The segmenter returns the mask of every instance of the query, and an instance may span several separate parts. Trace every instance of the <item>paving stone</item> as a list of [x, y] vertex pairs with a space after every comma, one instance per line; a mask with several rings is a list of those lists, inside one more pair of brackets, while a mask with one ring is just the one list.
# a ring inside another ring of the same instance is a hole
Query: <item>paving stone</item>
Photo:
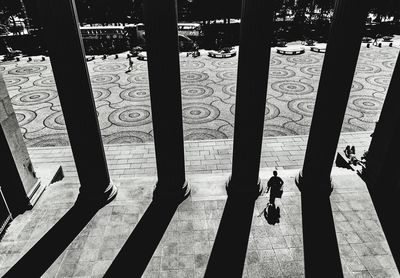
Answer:
[[79, 262], [92, 262], [97, 261], [97, 260], [99, 253], [99, 249], [83, 249], [79, 258]]
[[95, 262], [80, 262], [76, 264], [76, 268], [75, 268], [73, 276], [76, 277], [82, 277], [86, 276], [89, 277], [91, 276], [94, 263]]
[[304, 274], [304, 269], [303, 262], [301, 261], [286, 261], [281, 263], [280, 262], [280, 266], [283, 274], [290, 277]]
[[202, 268], [206, 267], [209, 259], [209, 254], [197, 254], [194, 256], [195, 262], [195, 269]]
[[286, 243], [289, 248], [297, 247], [301, 247], [302, 245], [302, 237], [297, 235], [293, 235], [291, 236], [284, 236]]
[[348, 267], [350, 271], [355, 272], [359, 272], [365, 270], [366, 270], [366, 268], [364, 264], [362, 262], [359, 257], [352, 257], [342, 256], [341, 259], [343, 263], [344, 264]]
[[286, 262], [288, 261], [292, 261], [294, 259], [292, 255], [291, 250], [288, 248], [283, 248], [281, 249], [274, 249], [277, 259], [280, 263]]
[[373, 270], [382, 269], [382, 265], [379, 262], [375, 257], [376, 256], [362, 256], [360, 257], [359, 257], [361, 262], [365, 267], [368, 270]]
[[92, 269], [92, 275], [104, 275], [104, 274], [107, 270], [111, 264], [112, 262], [112, 260], [99, 260], [95, 262]]
[[149, 262], [148, 266], [147, 264], [146, 272], [150, 271], [151, 272], [159, 272], [161, 268], [161, 257], [157, 257], [153, 256]]
[[282, 236], [280, 237], [271, 237], [269, 238], [272, 245], [273, 249], [278, 249], [287, 248], [287, 245], [284, 237]]
[[[103, 209], [91, 220], [79, 236], [72, 242], [67, 251], [51, 271], [56, 271], [63, 264], [62, 275], [71, 275], [67, 264], [74, 264], [73, 276], [78, 273], [84, 277], [91, 270], [92, 277], [103, 275], [151, 202], [152, 187], [155, 183], [156, 177], [142, 176], [133, 181], [129, 180], [119, 182], [123, 198], [119, 198]], [[171, 275], [175, 277], [203, 277], [209, 258], [222, 215], [226, 200], [221, 198], [196, 201], [190, 199], [197, 193], [194, 189], [192, 196], [179, 206], [151, 260], [143, 277], [161, 277]], [[256, 204], [248, 245], [244, 277], [300, 277], [304, 276], [300, 194], [293, 183], [294, 170], [280, 170], [278, 174], [285, 175], [285, 193], [282, 200], [278, 200], [277, 204], [281, 207], [281, 222], [274, 226], [269, 225], [263, 217], [256, 217], [268, 201], [268, 196], [260, 197]], [[331, 198], [332, 208], [336, 208], [334, 215], [341, 256], [347, 258], [352, 271], [345, 265], [344, 270], [349, 277], [368, 274], [377, 276], [389, 273], [395, 267], [376, 216], [372, 204], [367, 198], [366, 189], [349, 183], [340, 185], [334, 190], [343, 192], [333, 194]], [[15, 230], [20, 232], [24, 229], [33, 229], [50, 219], [54, 224], [68, 209], [73, 203], [42, 202], [41, 207], [46, 209], [36, 212], [25, 219], [24, 226], [21, 220], [17, 220]], [[78, 191], [76, 174], [69, 179], [71, 190]], [[46, 191], [41, 198], [63, 198], [64, 191], [60, 191], [58, 195], [47, 195]], [[209, 158], [220, 150], [217, 143], [209, 151]], [[260, 171], [263, 180], [271, 175], [272, 169]], [[229, 163], [223, 158], [216, 158], [217, 163]], [[0, 246], [9, 249], [10, 245], [0, 242]], [[146, 180], [147, 189], [138, 185]], [[231, 156], [231, 149], [225, 149], [227, 155]], [[221, 146], [228, 142], [221, 139]], [[126, 164], [125, 158], [118, 163]], [[349, 188], [358, 192], [347, 192]], [[50, 154], [54, 156], [60, 155], [55, 152]], [[197, 147], [203, 143], [196, 141]], [[4, 267], [0, 259], [0, 268]], [[14, 249], [20, 249], [15, 244]], [[12, 236], [8, 239], [13, 242]], [[360, 262], [365, 268], [360, 267]], [[365, 264], [369, 264], [369, 270]]]
[[358, 278], [368, 278], [372, 277], [370, 273], [366, 270], [358, 272], [354, 272], [352, 273], [353, 277]]

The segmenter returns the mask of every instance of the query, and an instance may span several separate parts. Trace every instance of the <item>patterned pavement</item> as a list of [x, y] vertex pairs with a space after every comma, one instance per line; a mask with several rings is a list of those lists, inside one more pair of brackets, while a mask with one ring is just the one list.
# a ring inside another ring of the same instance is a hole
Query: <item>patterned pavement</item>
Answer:
[[[153, 138], [149, 86], [148, 88], [147, 62], [134, 59], [133, 71], [126, 73], [128, 62], [124, 53], [116, 60], [113, 55], [102, 61], [99, 56], [88, 64], [104, 144], [150, 142]], [[199, 58], [180, 56], [184, 131], [184, 140], [224, 139], [233, 138], [237, 69], [238, 57], [223, 59], [209, 58], [203, 50]], [[0, 71], [3, 75], [27, 145], [31, 147], [44, 146], [61, 146], [69, 144], [61, 108], [49, 60], [42, 61], [37, 57], [30, 63], [25, 57], [19, 62], [0, 62]], [[264, 136], [301, 135], [308, 134], [324, 55], [306, 50], [305, 54], [294, 56], [279, 55], [272, 50], [270, 63], [264, 131]], [[342, 131], [364, 131], [373, 130], [379, 115], [399, 50], [397, 47], [367, 48], [362, 45]]]

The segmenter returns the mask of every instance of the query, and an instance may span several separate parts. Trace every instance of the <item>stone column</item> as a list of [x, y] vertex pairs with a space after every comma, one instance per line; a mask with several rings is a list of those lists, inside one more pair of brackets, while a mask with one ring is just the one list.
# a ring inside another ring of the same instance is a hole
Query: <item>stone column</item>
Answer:
[[0, 185], [7, 203], [11, 212], [14, 216], [24, 212], [27, 209], [32, 207], [30, 200], [41, 185], [35, 173], [26, 147], [24, 143], [18, 122], [14, 111], [11, 102], [3, 77], [0, 72], [0, 157], [1, 177], [2, 181]]
[[259, 169], [263, 135], [264, 121], [270, 54], [270, 45], [272, 33], [273, 21], [273, 11], [271, 1], [257, 0], [243, 0], [240, 31], [240, 44], [238, 64], [234, 135], [232, 173], [231, 178], [227, 185], [228, 194], [240, 194], [244, 193], [253, 194], [257, 197], [260, 193]]
[[78, 22], [76, 9], [74, 0], [61, 0], [57, 1], [43, 0], [40, 7], [41, 16], [45, 30], [45, 36], [58, 93], [78, 174], [81, 186], [77, 202], [89, 202], [95, 205], [102, 205], [108, 203], [116, 196], [117, 190], [110, 179], [100, 132], [92, 90], [86, 62], [85, 54]]
[[[385, 189], [390, 186], [396, 187], [395, 184], [399, 184], [400, 178], [396, 170], [399, 164], [395, 162], [397, 159], [400, 152], [400, 146], [399, 142], [400, 136], [400, 109], [397, 107], [400, 102], [400, 97], [399, 93], [400, 87], [400, 55], [395, 66], [390, 84], [388, 88], [380, 116], [379, 120], [376, 125], [372, 138], [368, 153], [366, 169], [365, 173], [371, 186], [378, 187], [385, 187]], [[383, 180], [389, 182], [390, 180], [390, 185], [380, 185]]]
[[343, 277], [331, 207], [329, 198], [332, 188], [330, 176], [352, 83], [364, 30], [364, 26], [369, 6], [368, 1], [356, 0], [336, 0], [334, 14], [327, 47], [322, 69], [314, 111], [308, 140], [303, 169], [296, 181], [302, 195], [303, 230], [305, 263], [305, 277], [320, 277], [329, 273], [333, 277]]
[[363, 177], [367, 184], [379, 218], [398, 268], [400, 268], [400, 239], [398, 235], [400, 234], [400, 227], [396, 221], [398, 212], [397, 204], [400, 191], [400, 177], [398, 172], [400, 164], [399, 162], [400, 152], [400, 110], [398, 106], [400, 102], [400, 55], [397, 60], [379, 119], [373, 134], [367, 157], [366, 168], [363, 173]]
[[158, 180], [153, 197], [166, 196], [160, 198], [176, 199], [178, 202], [184, 199], [191, 193], [185, 178], [184, 151], [183, 139], [182, 110], [179, 57], [177, 23], [177, 8], [175, 0], [144, 0], [144, 11], [148, 65], [148, 69], [152, 114]]

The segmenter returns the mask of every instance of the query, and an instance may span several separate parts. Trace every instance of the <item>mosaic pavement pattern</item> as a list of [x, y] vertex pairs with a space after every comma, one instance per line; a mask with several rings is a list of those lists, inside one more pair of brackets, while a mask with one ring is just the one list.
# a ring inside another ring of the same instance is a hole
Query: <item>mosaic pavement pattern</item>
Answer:
[[[145, 142], [153, 140], [150, 95], [148, 83], [147, 62], [134, 59], [133, 71], [126, 73], [128, 62], [125, 55], [121, 55], [117, 60], [113, 56], [103, 60], [98, 57], [88, 64], [104, 144]], [[238, 57], [219, 59], [209, 58], [203, 50], [199, 58], [181, 56], [182, 108], [185, 140], [222, 139], [233, 137]], [[56, 146], [69, 144], [64, 120], [49, 60], [43, 61], [37, 58], [30, 62], [0, 62], [0, 71], [4, 76], [21, 129], [28, 146]], [[308, 134], [311, 121], [324, 54], [308, 51], [300, 56], [283, 56], [272, 51], [271, 55], [265, 118], [265, 136], [299, 135]], [[373, 130], [379, 115], [399, 50], [397, 47], [371, 48], [361, 47], [359, 59], [343, 126], [342, 131], [360, 131]], [[75, 94], [79, 102], [79, 92], [70, 92]]]

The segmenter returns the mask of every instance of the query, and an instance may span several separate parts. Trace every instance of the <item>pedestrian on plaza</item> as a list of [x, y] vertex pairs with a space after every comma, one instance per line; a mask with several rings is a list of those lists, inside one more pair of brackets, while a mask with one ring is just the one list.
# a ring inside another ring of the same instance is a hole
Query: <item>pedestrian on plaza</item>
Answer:
[[358, 163], [359, 165], [359, 160], [357, 158], [355, 154], [355, 147], [353, 146], [349, 147], [351, 146], [347, 145], [344, 151], [344, 152], [346, 156], [349, 160], [349, 164], [352, 164], [356, 166]]
[[347, 145], [344, 151], [346, 157], [349, 158], [350, 158], [351, 150], [349, 145]]
[[375, 39], [373, 43], [373, 45], [378, 46], [378, 39], [382, 36], [380, 34], [376, 34]]
[[131, 56], [128, 57], [129, 62], [128, 60], [129, 64], [129, 66], [127, 72], [130, 72], [133, 68], [133, 62]]
[[281, 198], [283, 192], [282, 187], [284, 183], [282, 179], [276, 174], [278, 174], [277, 171], [273, 171], [273, 175], [269, 180], [267, 184], [267, 189], [266, 193], [267, 193], [271, 190], [270, 195], [269, 204], [275, 206], [275, 198]]

